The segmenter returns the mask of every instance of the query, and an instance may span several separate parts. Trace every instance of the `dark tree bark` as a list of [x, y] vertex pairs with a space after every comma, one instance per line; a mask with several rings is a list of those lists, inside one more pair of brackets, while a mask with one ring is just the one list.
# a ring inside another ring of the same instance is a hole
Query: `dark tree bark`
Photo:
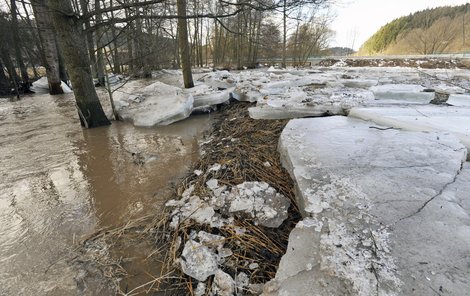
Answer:
[[[88, 53], [90, 59], [92, 72], [93, 73], [93, 77], [97, 77], [97, 72], [96, 65], [97, 65], [95, 53], [94, 46], [93, 34], [90, 29], [90, 23], [89, 19], [85, 19], [84, 21], [84, 25], [86, 33], [85, 32], [86, 37]], [[80, 6], [83, 14], [85, 15], [89, 13], [88, 8], [88, 4], [89, 0], [80, 0]]]
[[49, 6], [61, 49], [64, 55], [64, 59], [69, 73], [82, 126], [89, 128], [101, 126], [110, 124], [103, 110], [94, 87], [90, 65], [90, 61], [88, 57], [86, 43], [83, 42], [85, 36], [80, 23], [72, 8], [71, 4], [69, 0], [49, 0]]
[[[116, 29], [114, 24], [112, 24], [111, 31], [111, 32], [113, 39], [113, 47], [114, 45], [113, 53], [114, 51], [113, 59], [114, 69], [114, 73], [119, 74], [121, 73], [121, 65], [119, 49], [117, 38], [119, 37], [116, 34]], [[113, 11], [111, 11], [111, 17], [113, 20], [114, 16], [114, 15]], [[110, 7], [112, 8], [113, 5], [113, 1], [110, 1]]]
[[[127, 51], [128, 55], [127, 56], [128, 74], [133, 74], [134, 72], [134, 65], [135, 61], [134, 60], [133, 43], [132, 37], [135, 33], [133, 21], [128, 24], [127, 32], [126, 37], [127, 35]], [[130, 9], [126, 9], [124, 10], [125, 16], [126, 18], [131, 17], [131, 11]], [[125, 1], [126, 4], [128, 0]]]
[[31, 2], [33, 8], [39, 34], [44, 51], [46, 62], [46, 73], [49, 85], [49, 90], [51, 95], [59, 94], [63, 94], [60, 77], [58, 52], [55, 35], [47, 6], [46, 0], [35, 0]]
[[178, 36], [179, 46], [181, 58], [181, 68], [182, 68], [184, 84], [185, 88], [190, 88], [194, 87], [194, 84], [192, 76], [191, 70], [190, 49], [188, 39], [188, 33], [186, 15], [187, 17], [186, 8], [186, 0], [177, 0], [177, 13], [179, 17], [178, 20]]
[[287, 52], [286, 54], [287, 48], [287, 4], [286, 0], [284, 0], [283, 3], [283, 41], [282, 62], [281, 64], [282, 68], [286, 68], [286, 58]]
[[[102, 41], [103, 36], [103, 32], [101, 28], [97, 28], [95, 36], [96, 36], [96, 45], [97, 51], [96, 49], [97, 57], [97, 76], [98, 82], [100, 86], [105, 86], [105, 66], [103, 54], [103, 47], [104, 45]], [[95, 9], [98, 10], [101, 8], [100, 0], [95, 0]], [[96, 19], [97, 23], [100, 23], [102, 19], [101, 13], [97, 13], [96, 15]]]
[[19, 78], [16, 72], [16, 70], [11, 59], [10, 54], [8, 50], [5, 46], [1, 46], [1, 43], [0, 46], [0, 57], [3, 61], [5, 64], [10, 80], [13, 84], [17, 98], [19, 98], [19, 89], [18, 84]]
[[61, 81], [68, 82], [69, 79], [68, 76], [66, 69], [66, 67], [63, 55], [57, 40], [57, 42], [56, 43], [58, 55], [59, 65], [59, 76]]
[[0, 57], [0, 94], [5, 95], [9, 94], [10, 92], [10, 83], [8, 79], [5, 74], [4, 70], [4, 66], [2, 62], [2, 60]]
[[2, 60], [6, 68], [9, 77], [11, 81], [17, 83], [20, 79], [16, 71], [13, 63], [11, 57], [10, 53], [7, 47], [5, 46], [1, 46], [0, 44], [0, 57]]
[[10, 0], [11, 7], [10, 5], [12, 20], [12, 32], [13, 44], [15, 52], [15, 57], [17, 64], [20, 69], [21, 76], [24, 90], [29, 90], [29, 79], [26, 67], [24, 63], [21, 51], [21, 45], [19, 35], [18, 24], [16, 0]]

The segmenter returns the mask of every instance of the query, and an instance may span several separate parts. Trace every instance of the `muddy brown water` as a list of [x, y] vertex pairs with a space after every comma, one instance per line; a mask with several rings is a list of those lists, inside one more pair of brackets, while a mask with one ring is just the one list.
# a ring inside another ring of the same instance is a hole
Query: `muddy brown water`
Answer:
[[[198, 157], [198, 141], [209, 125], [210, 117], [198, 116], [165, 127], [151, 128], [137, 128], [128, 123], [114, 122], [111, 126], [88, 130], [81, 129], [71, 95], [52, 97], [48, 95], [33, 95], [14, 103], [0, 98], [0, 295], [82, 295], [83, 289], [77, 283], [77, 272], [66, 259], [83, 236], [92, 233], [99, 228], [123, 224], [131, 219], [158, 212], [171, 191], [172, 185], [187, 173], [191, 165]], [[109, 292], [104, 289], [96, 293], [102, 295]], [[113, 250], [118, 253], [130, 250]], [[136, 269], [147, 267], [136, 265]], [[130, 251], [137, 253], [135, 247]]]

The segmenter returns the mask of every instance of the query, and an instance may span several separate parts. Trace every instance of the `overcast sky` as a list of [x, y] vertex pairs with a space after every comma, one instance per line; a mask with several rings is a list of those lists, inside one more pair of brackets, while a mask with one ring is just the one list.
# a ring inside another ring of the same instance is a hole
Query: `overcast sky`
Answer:
[[460, 0], [342, 0], [342, 4], [338, 4], [333, 8], [336, 12], [336, 18], [332, 25], [332, 29], [337, 33], [332, 42], [331, 46], [353, 47], [357, 49], [373, 34], [382, 26], [391, 21], [399, 17], [404, 16], [417, 11], [440, 6], [454, 6], [464, 4], [470, 1]]

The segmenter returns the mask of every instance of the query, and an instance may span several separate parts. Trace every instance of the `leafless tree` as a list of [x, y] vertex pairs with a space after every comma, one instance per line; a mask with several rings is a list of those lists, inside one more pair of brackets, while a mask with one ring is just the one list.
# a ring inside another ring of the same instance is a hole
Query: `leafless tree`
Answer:
[[417, 53], [426, 55], [427, 54], [443, 53], [449, 46], [453, 40], [457, 37], [457, 29], [453, 24], [452, 20], [448, 17], [445, 17], [438, 20], [431, 24], [426, 24], [426, 26], [422, 28], [415, 29], [408, 33], [407, 40], [409, 44]]

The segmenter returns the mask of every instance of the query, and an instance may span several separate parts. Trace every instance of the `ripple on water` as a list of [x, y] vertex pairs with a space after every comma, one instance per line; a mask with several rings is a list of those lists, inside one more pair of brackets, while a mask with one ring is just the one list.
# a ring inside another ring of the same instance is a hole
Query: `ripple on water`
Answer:
[[70, 255], [81, 236], [89, 233], [100, 227], [120, 224], [132, 217], [138, 217], [159, 209], [164, 202], [162, 196], [171, 191], [172, 182], [184, 175], [198, 155], [197, 139], [208, 125], [208, 117], [197, 117], [165, 127], [153, 128], [135, 128], [130, 124], [117, 122], [110, 126], [84, 131], [80, 126], [71, 95], [58, 96], [36, 95], [14, 102], [0, 101], [0, 295], [73, 295], [94, 294], [94, 292], [83, 293], [76, 284], [77, 271], [64, 258]]

